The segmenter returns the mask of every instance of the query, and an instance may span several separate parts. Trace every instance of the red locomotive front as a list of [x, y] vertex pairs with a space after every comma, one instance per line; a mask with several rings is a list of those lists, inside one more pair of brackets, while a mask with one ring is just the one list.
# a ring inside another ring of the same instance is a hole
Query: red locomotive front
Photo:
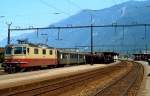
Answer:
[[58, 64], [57, 57], [57, 50], [53, 48], [51, 48], [35, 46], [28, 44], [19, 44], [15, 45], [7, 45], [5, 49], [5, 60], [3, 66], [5, 71], [10, 73], [15, 72], [16, 72], [27, 69], [31, 68], [34, 69], [32, 68], [42, 67], [46, 67], [54, 65], [57, 65]]

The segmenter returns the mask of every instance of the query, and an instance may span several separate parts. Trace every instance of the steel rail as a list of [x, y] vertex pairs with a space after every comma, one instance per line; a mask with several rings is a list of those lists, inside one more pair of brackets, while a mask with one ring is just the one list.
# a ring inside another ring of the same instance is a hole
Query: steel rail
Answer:
[[[107, 85], [102, 89], [98, 91], [96, 91], [98, 92], [93, 95], [95, 96], [99, 96], [99, 94], [103, 94], [103, 92], [109, 90], [109, 91], [112, 89], [108, 89], [113, 86], [114, 86], [119, 82], [121, 81], [124, 85], [123, 84], [122, 86], [124, 86], [124, 87], [126, 90], [121, 93], [122, 95], [120, 96], [129, 96], [127, 95], [129, 90], [137, 80], [139, 76], [139, 72], [140, 74], [139, 70], [141, 67], [140, 63], [139, 65], [138, 63], [137, 65], [133, 67], [129, 72], [128, 70], [128, 73], [117, 80], [113, 82], [112, 82]], [[131, 77], [133, 75], [135, 74], [136, 76], [135, 77]], [[126, 80], [129, 79], [129, 78], [126, 77], [130, 77], [130, 78], [130, 81]], [[118, 91], [117, 89], [115, 92]], [[120, 84], [120, 86], [117, 87], [120, 87], [121, 86]], [[113, 94], [110, 95], [113, 96]], [[140, 71], [142, 71], [141, 69]], [[132, 75], [130, 76], [128, 75]], [[116, 96], [115, 94], [114, 96]]]

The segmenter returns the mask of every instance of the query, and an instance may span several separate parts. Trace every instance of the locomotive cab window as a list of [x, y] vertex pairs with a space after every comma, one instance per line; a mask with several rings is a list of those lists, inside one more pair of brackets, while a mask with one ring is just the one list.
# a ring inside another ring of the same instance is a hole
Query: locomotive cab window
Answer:
[[43, 49], [42, 52], [45, 56], [46, 53], [46, 49]]

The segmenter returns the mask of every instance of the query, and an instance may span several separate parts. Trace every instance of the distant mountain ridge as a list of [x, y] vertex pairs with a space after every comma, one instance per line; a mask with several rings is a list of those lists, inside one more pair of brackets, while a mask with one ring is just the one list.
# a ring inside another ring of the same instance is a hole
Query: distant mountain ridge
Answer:
[[[94, 23], [92, 24], [96, 25], [100, 25], [119, 24], [134, 24], [138, 23], [139, 24], [150, 24], [150, 0], [146, 0], [148, 1], [129, 1], [124, 3], [100, 10], [83, 10], [76, 14], [66, 19], [54, 24], [48, 26], [77, 26], [90, 25], [91, 23], [91, 16], [92, 16]], [[111, 49], [115, 50], [116, 49], [120, 50], [137, 49], [137, 50], [144, 49], [147, 43], [147, 47], [149, 47], [148, 43], [150, 40], [150, 27], [147, 27], [147, 30], [146, 37], [144, 37], [145, 35], [144, 31], [144, 27], [135, 27], [125, 28], [124, 31], [122, 27], [118, 28], [112, 27], [114, 28], [94, 28], [94, 46], [101, 46], [99, 47], [95, 47], [95, 50], [107, 49]], [[15, 38], [28, 38], [30, 42], [39, 43], [46, 43], [47, 37], [47, 36], [44, 36], [40, 35], [45, 33], [48, 34], [48, 41], [48, 45], [56, 47], [61, 47], [68, 48], [80, 46], [84, 45], [89, 46], [90, 46], [90, 30], [89, 28], [83, 29], [78, 28], [80, 29], [61, 29], [60, 32], [60, 38], [63, 40], [56, 40], [58, 36], [57, 34], [58, 30], [39, 30], [39, 32], [39, 36], [37, 36], [35, 32], [27, 34], [22, 35]], [[0, 42], [1, 43], [6, 44], [3, 42], [7, 40], [6, 39]], [[131, 45], [133, 46], [129, 46], [125, 47], [125, 45]]]

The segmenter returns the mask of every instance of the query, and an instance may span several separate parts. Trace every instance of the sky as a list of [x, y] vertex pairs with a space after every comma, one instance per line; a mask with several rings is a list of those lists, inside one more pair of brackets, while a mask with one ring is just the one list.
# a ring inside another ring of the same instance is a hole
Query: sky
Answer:
[[[128, 1], [130, 0], [0, 0], [0, 40], [1, 40], [7, 37], [7, 25], [8, 23], [12, 23], [11, 28], [15, 28], [18, 27], [22, 28], [26, 28], [30, 26], [37, 27], [45, 27], [53, 23], [57, 22], [75, 14], [81, 11], [82, 10], [87, 9], [98, 10], [110, 7], [124, 2]], [[22, 34], [22, 32], [19, 32], [12, 34], [12, 36], [16, 36]]]

